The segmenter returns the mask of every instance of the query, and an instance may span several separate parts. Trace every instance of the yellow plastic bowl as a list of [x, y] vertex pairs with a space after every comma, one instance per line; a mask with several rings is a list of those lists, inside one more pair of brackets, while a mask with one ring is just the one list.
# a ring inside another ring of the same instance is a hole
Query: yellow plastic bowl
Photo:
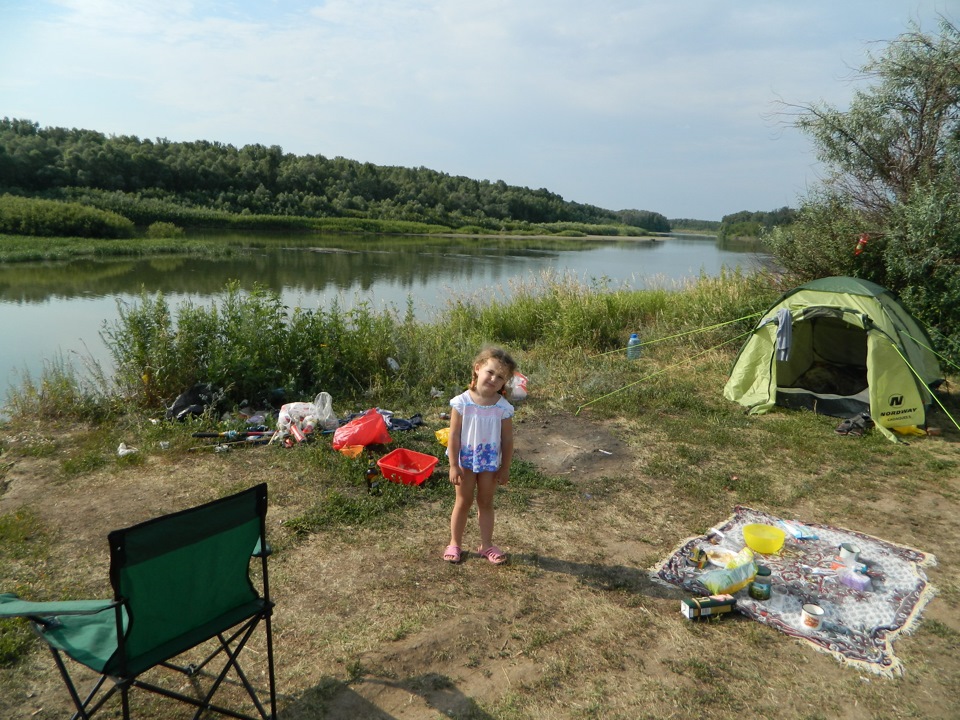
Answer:
[[748, 524], [743, 527], [743, 535], [747, 546], [754, 551], [763, 554], [773, 554], [778, 553], [784, 544], [785, 532], [777, 527], [765, 524]]

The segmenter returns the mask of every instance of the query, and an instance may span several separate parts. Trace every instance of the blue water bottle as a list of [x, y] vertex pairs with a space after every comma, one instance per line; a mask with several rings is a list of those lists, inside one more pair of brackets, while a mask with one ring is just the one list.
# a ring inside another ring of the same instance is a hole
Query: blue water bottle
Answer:
[[637, 333], [632, 333], [627, 344], [627, 358], [630, 360], [636, 360], [640, 358], [641, 354], [641, 342]]

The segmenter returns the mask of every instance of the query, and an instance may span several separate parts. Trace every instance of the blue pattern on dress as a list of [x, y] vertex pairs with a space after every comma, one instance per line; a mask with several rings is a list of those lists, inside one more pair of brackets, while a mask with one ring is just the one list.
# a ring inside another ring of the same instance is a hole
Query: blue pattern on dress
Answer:
[[471, 446], [462, 446], [460, 452], [460, 461], [461, 467], [469, 468], [476, 472], [495, 471], [499, 469], [500, 450], [498, 445], [489, 443], [475, 447]]

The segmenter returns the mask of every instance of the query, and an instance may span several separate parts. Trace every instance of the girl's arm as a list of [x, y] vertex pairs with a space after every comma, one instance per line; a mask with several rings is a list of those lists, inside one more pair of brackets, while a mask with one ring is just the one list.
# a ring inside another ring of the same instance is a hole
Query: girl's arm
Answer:
[[448, 439], [447, 453], [450, 467], [449, 474], [449, 479], [452, 484], [459, 485], [462, 477], [462, 470], [459, 464], [459, 457], [461, 446], [462, 417], [459, 411], [451, 408], [450, 431]]
[[501, 462], [500, 467], [497, 473], [497, 483], [500, 485], [505, 485], [509, 482], [510, 466], [512, 459], [514, 447], [513, 430], [512, 418], [508, 418], [501, 421]]

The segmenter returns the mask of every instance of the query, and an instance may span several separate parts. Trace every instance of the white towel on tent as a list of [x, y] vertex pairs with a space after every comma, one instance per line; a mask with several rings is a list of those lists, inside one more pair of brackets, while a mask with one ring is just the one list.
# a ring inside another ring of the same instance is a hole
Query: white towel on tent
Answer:
[[789, 359], [792, 341], [792, 317], [788, 308], [782, 308], [777, 312], [776, 319], [778, 326], [776, 337], [776, 356], [778, 361], [785, 361]]

